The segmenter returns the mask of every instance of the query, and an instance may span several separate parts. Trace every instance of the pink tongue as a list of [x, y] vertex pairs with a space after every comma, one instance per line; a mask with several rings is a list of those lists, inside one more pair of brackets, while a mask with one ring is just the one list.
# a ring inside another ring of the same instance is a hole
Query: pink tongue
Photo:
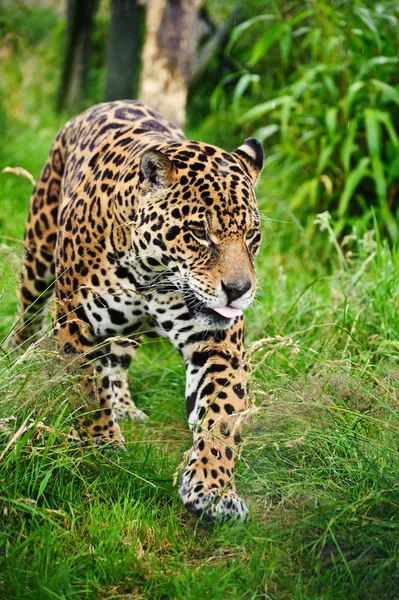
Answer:
[[225, 307], [221, 307], [213, 308], [214, 311], [218, 313], [222, 316], [229, 319], [237, 317], [242, 315], [243, 311], [240, 309], [227, 306], [223, 306]]

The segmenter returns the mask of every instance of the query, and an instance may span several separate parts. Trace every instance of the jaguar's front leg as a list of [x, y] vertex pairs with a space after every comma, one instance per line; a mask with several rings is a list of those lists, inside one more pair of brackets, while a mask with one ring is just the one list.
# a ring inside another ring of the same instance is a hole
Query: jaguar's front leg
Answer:
[[183, 352], [187, 367], [186, 400], [189, 423], [193, 433], [194, 442], [188, 458], [188, 464], [182, 476], [179, 492], [185, 506], [192, 513], [209, 521], [226, 521], [232, 519], [245, 521], [249, 511], [242, 499], [237, 495], [234, 480], [234, 472], [237, 455], [237, 446], [240, 440], [240, 414], [248, 407], [247, 392], [247, 369], [243, 362], [244, 355], [243, 344], [243, 322], [242, 317], [226, 334], [225, 340], [219, 342], [211, 341], [187, 345]]

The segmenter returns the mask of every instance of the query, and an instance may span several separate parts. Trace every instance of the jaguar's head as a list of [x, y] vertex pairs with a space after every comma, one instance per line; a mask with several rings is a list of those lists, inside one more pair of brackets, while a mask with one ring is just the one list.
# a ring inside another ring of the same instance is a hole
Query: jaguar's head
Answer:
[[152, 284], [165, 289], [170, 286], [180, 289], [189, 310], [200, 323], [210, 328], [226, 328], [254, 300], [256, 281], [253, 262], [261, 241], [260, 220], [253, 188], [263, 167], [263, 148], [258, 140], [250, 138], [234, 152], [228, 153], [214, 146], [190, 141], [163, 145], [160, 150], [147, 150], [141, 155], [139, 184], [135, 225], [139, 238], [135, 249], [140, 255], [142, 261], [153, 273]]

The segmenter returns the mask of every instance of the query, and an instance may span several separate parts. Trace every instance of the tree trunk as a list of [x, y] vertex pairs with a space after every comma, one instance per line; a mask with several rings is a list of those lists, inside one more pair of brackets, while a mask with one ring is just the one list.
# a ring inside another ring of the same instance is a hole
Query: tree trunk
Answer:
[[139, 99], [152, 107], [180, 126], [184, 126], [188, 84], [190, 77], [191, 66], [202, 31], [198, 13], [203, 0], [147, 0], [147, 31], [142, 56], [142, 69]]
[[87, 92], [89, 65], [89, 60], [91, 49], [91, 35], [94, 15], [97, 5], [97, 0], [68, 0], [67, 7], [67, 25], [63, 67], [57, 98], [56, 106], [58, 111], [62, 110], [66, 106], [77, 106], [85, 96]]
[[140, 16], [141, 11], [138, 6], [136, 0], [112, 0], [111, 9], [111, 18], [108, 42], [107, 61], [107, 75], [105, 91], [105, 101], [132, 98], [134, 76], [137, 69], [138, 61]]

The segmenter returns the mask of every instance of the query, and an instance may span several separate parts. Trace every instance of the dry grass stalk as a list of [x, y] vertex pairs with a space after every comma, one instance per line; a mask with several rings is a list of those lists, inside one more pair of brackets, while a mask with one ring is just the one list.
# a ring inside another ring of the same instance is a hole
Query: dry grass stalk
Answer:
[[31, 173], [25, 169], [21, 167], [4, 167], [1, 172], [4, 173], [8, 173], [24, 177], [29, 180], [32, 184], [34, 186], [36, 185], [36, 181]]

